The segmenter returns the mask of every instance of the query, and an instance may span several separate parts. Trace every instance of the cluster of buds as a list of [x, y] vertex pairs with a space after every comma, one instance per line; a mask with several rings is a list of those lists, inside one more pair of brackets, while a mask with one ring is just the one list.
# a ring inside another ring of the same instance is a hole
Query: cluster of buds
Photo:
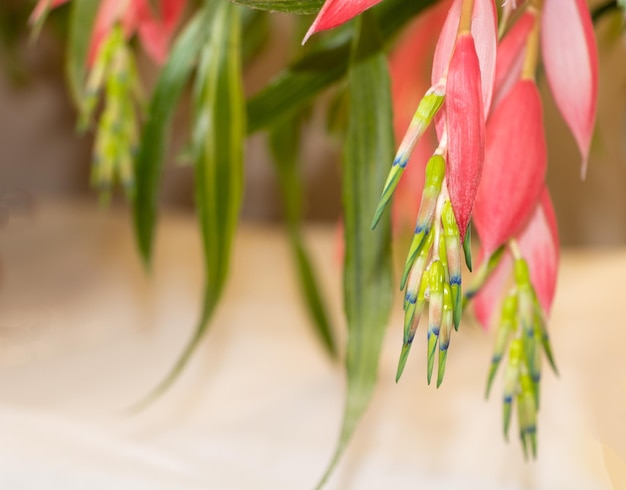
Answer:
[[[495, 59], [496, 11], [492, 1], [467, 2], [455, 1], [452, 6], [437, 47], [432, 78], [434, 83], [422, 99], [399, 148], [383, 191], [373, 222], [374, 228], [390, 200], [415, 146], [430, 124], [436, 120], [440, 143], [426, 166], [425, 180], [413, 238], [401, 279], [401, 288], [405, 290], [403, 343], [396, 379], [401, 377], [426, 302], [429, 303], [429, 325], [427, 333], [427, 381], [431, 381], [435, 353], [439, 345], [437, 387], [443, 380], [452, 327], [458, 330], [462, 312], [461, 273], [461, 255], [465, 252], [466, 263], [471, 269], [470, 240], [468, 226], [483, 166], [485, 138], [485, 121], [493, 91], [483, 87], [492, 87], [495, 66], [491, 59]], [[473, 28], [493, 33], [491, 37], [483, 36], [474, 41]]]
[[539, 406], [542, 354], [543, 350], [553, 370], [557, 372], [547, 330], [543, 312], [532, 284], [527, 263], [520, 255], [516, 242], [510, 243], [513, 254], [518, 257], [514, 260], [514, 286], [504, 299], [496, 336], [495, 344], [487, 381], [486, 396], [488, 396], [498, 368], [508, 348], [508, 359], [504, 374], [503, 403], [503, 429], [505, 437], [508, 438], [513, 402], [517, 401], [518, 423], [520, 437], [526, 457], [529, 447], [533, 458], [537, 454], [536, 431]]
[[[436, 48], [430, 89], [422, 99], [395, 158], [374, 219], [374, 226], [393, 195], [414, 147], [431, 122], [435, 122], [440, 145], [427, 164], [415, 231], [400, 285], [405, 288], [403, 345], [396, 379], [402, 374], [424, 305], [429, 301], [429, 325], [427, 333], [427, 379], [430, 384], [436, 347], [439, 340], [439, 368], [437, 387], [442, 382], [452, 326], [458, 328], [463, 306], [473, 299], [477, 320], [488, 329], [495, 311], [502, 305], [494, 355], [488, 374], [488, 392], [508, 347], [504, 394], [504, 430], [507, 435], [515, 400], [523, 450], [536, 456], [536, 423], [539, 399], [542, 350], [554, 369], [555, 365], [546, 327], [555, 289], [558, 260], [558, 236], [551, 201], [545, 185], [547, 158], [541, 99], [534, 80], [540, 56], [559, 109], [573, 132], [583, 157], [582, 175], [585, 171], [594, 121], [597, 84], [597, 61], [589, 14], [583, 1], [561, 2], [550, 0], [507, 3], [497, 29], [495, 6], [492, 0], [453, 0]], [[467, 267], [471, 270], [469, 227], [472, 218], [482, 245], [476, 280], [465, 295], [461, 295], [460, 248], [465, 248]], [[513, 290], [504, 295], [513, 275]], [[512, 15], [513, 8], [523, 9], [519, 15]]]
[[[103, 100], [102, 109], [98, 116], [94, 149], [93, 184], [104, 191], [103, 196], [108, 197], [112, 183], [119, 181], [129, 194], [133, 189], [133, 163], [139, 139], [142, 93], [135, 64], [134, 53], [129, 44], [129, 39], [137, 33], [146, 52], [156, 63], [163, 63], [167, 58], [168, 46], [185, 7], [187, 0], [161, 0], [154, 2], [147, 0], [101, 0], [92, 30], [86, 62], [89, 72], [84, 100], [80, 101], [80, 126], [83, 130], [90, 125], [101, 99]], [[36, 31], [40, 28], [49, 10], [64, 4], [70, 0], [39, 0], [30, 20]]]
[[133, 55], [123, 34], [122, 28], [118, 25], [113, 28], [104, 39], [95, 60], [88, 79], [86, 93], [81, 105], [80, 126], [84, 128], [88, 127], [93, 117], [94, 111], [102, 94], [104, 95], [104, 104], [98, 120], [93, 154], [94, 161], [92, 173], [92, 184], [102, 190], [105, 197], [109, 194], [112, 183], [119, 181], [128, 194], [132, 191], [134, 178], [133, 163], [139, 140], [139, 104], [142, 94]]

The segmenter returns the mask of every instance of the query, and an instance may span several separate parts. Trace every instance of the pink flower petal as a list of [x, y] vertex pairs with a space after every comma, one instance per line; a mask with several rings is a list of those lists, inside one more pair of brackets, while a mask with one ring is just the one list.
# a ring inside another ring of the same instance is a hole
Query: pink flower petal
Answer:
[[531, 279], [539, 301], [546, 315], [549, 315], [551, 308], [556, 288], [559, 257], [559, 241], [555, 215], [548, 190], [544, 187], [540, 200], [530, 220], [518, 239], [522, 255], [527, 261], [530, 271]]
[[346, 22], [366, 10], [377, 4], [383, 0], [326, 0], [316, 18], [303, 39], [303, 44], [307, 41], [310, 36], [318, 32], [336, 27]]
[[[481, 85], [484, 113], [486, 118], [491, 105], [495, 72], [497, 39], [497, 18], [494, 0], [475, 0], [472, 18], [471, 34], [474, 39], [475, 47], [479, 62], [481, 77]], [[434, 56], [431, 81], [433, 85], [437, 84], [441, 78], [447, 78], [448, 68], [456, 41], [461, 10], [462, 0], [454, 0], [451, 7], [441, 32]]]
[[[485, 330], [489, 329], [499, 316], [500, 308], [504, 297], [507, 292], [507, 286], [511, 281], [513, 269], [513, 261], [510, 252], [506, 250], [499, 264], [476, 295], [472, 300], [475, 318]], [[483, 260], [479, 260], [479, 268], [482, 261]], [[482, 257], [485, 260], [489, 257]]]
[[516, 81], [520, 78], [524, 59], [526, 41], [533, 27], [536, 17], [535, 11], [529, 10], [524, 13], [521, 18], [516, 21], [509, 31], [498, 45], [494, 87], [494, 93], [492, 106], [494, 109], [514, 85]]
[[90, 66], [94, 63], [101, 45], [103, 41], [114, 25], [122, 16], [125, 9], [134, 14], [134, 8], [125, 1], [117, 0], [102, 0], [97, 14], [92, 33], [88, 54], [88, 65]]
[[556, 103], [575, 138], [582, 155], [582, 163], [581, 174], [583, 178], [586, 172], [587, 162], [596, 113], [598, 82], [598, 66], [597, 51], [591, 18], [586, 0], [545, 0], [542, 21], [542, 54], [547, 78]]
[[492, 114], [487, 124], [487, 145], [482, 180], [474, 208], [474, 222], [486, 253], [491, 253], [507, 240], [515, 235], [525, 224], [534, 210], [543, 188], [547, 162], [547, 153], [543, 125], [541, 99], [535, 83], [531, 80], [520, 80], [513, 88]]
[[485, 125], [481, 87], [481, 74], [472, 36], [467, 34], [459, 37], [450, 63], [447, 80], [446, 111], [448, 134], [448, 152], [446, 178], [451, 201], [462, 238], [464, 238], [471, 215], [483, 168], [485, 135]]
[[[543, 187], [541, 198], [525, 228], [517, 236], [522, 256], [527, 262], [530, 270], [531, 280], [540, 304], [546, 315], [549, 315], [555, 293], [558, 273], [559, 251], [558, 234], [554, 212], [547, 187]], [[510, 252], [506, 251], [499, 265], [472, 300], [475, 316], [483, 328], [487, 329], [497, 320], [500, 309], [501, 303], [507, 290], [507, 284], [512, 281], [513, 263]], [[485, 259], [480, 257], [479, 264]]]
[[139, 34], [143, 47], [153, 60], [160, 64], [166, 62], [170, 42], [184, 9], [186, 4], [186, 0], [161, 0], [161, 10], [155, 17], [148, 5], [139, 10], [138, 27]]

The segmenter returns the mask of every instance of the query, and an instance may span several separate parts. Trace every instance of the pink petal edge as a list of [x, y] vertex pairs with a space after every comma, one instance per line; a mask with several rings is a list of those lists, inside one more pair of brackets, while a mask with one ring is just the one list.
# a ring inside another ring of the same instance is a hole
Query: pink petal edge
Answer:
[[545, 0], [542, 21], [542, 54], [547, 78], [557, 106], [573, 134], [582, 156], [581, 178], [585, 178], [591, 140], [596, 116], [598, 81], [598, 59], [592, 20], [585, 0], [562, 1], [558, 0]]
[[547, 187], [544, 187], [540, 201], [527, 226], [520, 234], [518, 240], [523, 257], [527, 260], [530, 271], [531, 279], [539, 301], [546, 316], [550, 313], [556, 289], [559, 258], [559, 240], [555, 214]]
[[331, 29], [344, 23], [366, 10], [381, 2], [381, 0], [326, 0], [320, 11], [303, 39], [302, 45], [314, 34], [321, 31]]

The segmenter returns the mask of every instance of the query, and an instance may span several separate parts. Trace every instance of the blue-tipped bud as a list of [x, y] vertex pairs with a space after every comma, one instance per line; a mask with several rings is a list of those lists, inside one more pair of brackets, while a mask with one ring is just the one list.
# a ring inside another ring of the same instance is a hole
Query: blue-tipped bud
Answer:
[[486, 397], [489, 396], [490, 390], [498, 368], [503, 357], [511, 335], [515, 332], [517, 312], [517, 295], [513, 292], [506, 297], [504, 301], [500, 320], [497, 333], [491, 362], [488, 377], [486, 392]]
[[376, 210], [372, 225], [372, 229], [376, 227], [384, 210], [389, 202], [398, 184], [415, 146], [443, 104], [444, 98], [444, 89], [441, 85], [430, 89], [422, 99], [395, 156], [393, 163]]
[[427, 378], [428, 384], [430, 384], [434, 362], [434, 356], [438, 338], [439, 336], [442, 322], [444, 293], [445, 273], [442, 263], [438, 260], [434, 260], [431, 264], [429, 272], [429, 326], [427, 336], [428, 349], [427, 356]]
[[445, 372], [448, 349], [450, 344], [451, 337], [451, 333], [453, 326], [453, 306], [451, 290], [449, 284], [444, 282], [443, 287], [443, 309], [442, 322], [439, 335], [439, 349], [438, 364], [437, 389], [440, 386], [444, 378]]
[[452, 207], [450, 201], [446, 201], [443, 206], [442, 219], [444, 233], [449, 279], [451, 290], [453, 307], [454, 311], [453, 316], [455, 330], [458, 330], [462, 314], [461, 275], [461, 250], [460, 235]]

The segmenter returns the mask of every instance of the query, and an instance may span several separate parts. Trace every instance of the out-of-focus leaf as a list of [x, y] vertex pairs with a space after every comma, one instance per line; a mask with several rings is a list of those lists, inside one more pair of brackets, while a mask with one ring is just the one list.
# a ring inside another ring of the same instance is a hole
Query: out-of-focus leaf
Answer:
[[369, 10], [360, 17], [350, 59], [349, 80], [350, 108], [343, 167], [343, 198], [345, 245], [344, 284], [344, 304], [348, 325], [348, 340], [346, 362], [348, 385], [343, 424], [335, 453], [319, 487], [323, 486], [343, 452], [368, 404], [376, 382], [381, 345], [392, 302], [392, 270], [390, 228], [390, 220], [383, 220], [376, 230], [370, 232], [370, 222], [376, 208], [381, 184], [385, 179], [388, 167], [394, 152], [390, 84], [386, 59], [382, 49], [383, 41], [374, 16]]
[[343, 43], [338, 46], [311, 53], [285, 70], [260, 93], [249, 100], [247, 108], [248, 116], [248, 132], [253, 133], [270, 125], [279, 119], [293, 115], [312, 100], [315, 96], [332, 83], [340, 79], [345, 74], [349, 55], [349, 43]]
[[87, 56], [92, 30], [99, 5], [99, 2], [95, 0], [72, 0], [69, 24], [69, 35], [67, 44], [66, 65], [66, 75], [71, 94], [75, 104], [79, 107], [84, 96], [86, 82]]
[[318, 12], [324, 3], [324, 0], [231, 0], [236, 3], [251, 8], [275, 12], [282, 12], [296, 14], [313, 14]]
[[[308, 103], [323, 90], [343, 77], [346, 73], [351, 41], [342, 31], [340, 41], [336, 43], [322, 43], [319, 48], [294, 63], [283, 71], [264, 89], [249, 100], [247, 105], [248, 121], [248, 132], [253, 133], [269, 126], [275, 121], [294, 113]], [[383, 40], [387, 41], [399, 32], [412, 18], [437, 0], [386, 0], [372, 9], [380, 20], [381, 31]], [[384, 49], [384, 43], [380, 43], [380, 50]]]
[[317, 334], [332, 358], [337, 358], [337, 349], [331, 325], [314, 272], [311, 260], [305, 246], [300, 227], [302, 196], [303, 192], [298, 167], [298, 156], [300, 148], [300, 117], [289, 118], [273, 127], [269, 134], [270, 147], [277, 172], [280, 189], [284, 203], [287, 226], [302, 291], [309, 314], [314, 324]]
[[244, 66], [258, 54], [263, 48], [269, 36], [269, 21], [267, 12], [249, 9], [242, 9], [242, 28], [245, 35], [242, 40], [242, 63]]
[[134, 207], [134, 218], [135, 232], [139, 250], [145, 263], [149, 265], [152, 254], [153, 241], [157, 218], [158, 196], [163, 163], [167, 147], [169, 127], [179, 98], [190, 77], [200, 49], [211, 34], [209, 26], [214, 2], [208, 2], [189, 23], [174, 45], [167, 62], [160, 75], [149, 105], [147, 118], [142, 132], [140, 146], [136, 161], [135, 178], [136, 185]]
[[192, 138], [195, 172], [195, 196], [197, 215], [201, 226], [205, 267], [205, 280], [202, 313], [195, 332], [176, 363], [167, 376], [147, 398], [148, 402], [159, 396], [173, 383], [184, 368], [208, 329], [209, 323], [221, 296], [228, 275], [233, 241], [237, 225], [243, 191], [243, 144], [245, 133], [245, 108], [241, 76], [241, 34], [240, 7], [227, 0], [210, 0], [215, 6], [211, 23], [202, 27], [212, 33], [202, 49], [194, 93], [195, 118]]
[[608, 14], [614, 13], [618, 13], [620, 8], [622, 9], [624, 14], [626, 14], [626, 0], [611, 0], [597, 6], [591, 10], [591, 14], [593, 22], [596, 23]]

